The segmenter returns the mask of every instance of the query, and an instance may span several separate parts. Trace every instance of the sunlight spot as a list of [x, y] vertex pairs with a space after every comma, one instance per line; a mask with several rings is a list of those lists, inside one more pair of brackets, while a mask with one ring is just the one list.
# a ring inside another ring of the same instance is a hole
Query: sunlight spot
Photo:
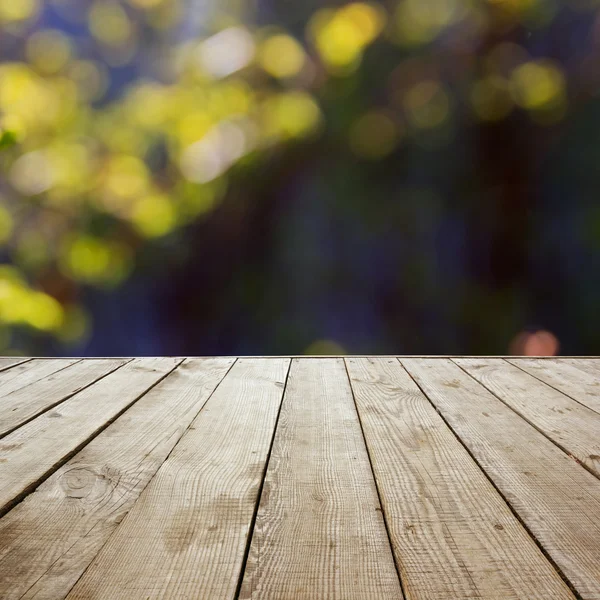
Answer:
[[39, 9], [39, 4], [38, 0], [0, 0], [0, 21], [11, 22], [24, 21], [36, 15]]
[[9, 178], [15, 190], [27, 196], [33, 196], [48, 190], [54, 184], [54, 175], [50, 164], [44, 152], [40, 151], [35, 151], [26, 154], [17, 159], [10, 170]]
[[35, 33], [27, 40], [26, 51], [27, 57], [31, 63], [40, 71], [44, 73], [50, 74], [58, 72], [67, 64], [71, 57], [71, 44], [69, 38], [59, 31], [55, 30], [44, 30]]
[[217, 78], [225, 77], [247, 66], [253, 59], [255, 52], [255, 45], [252, 36], [248, 30], [242, 27], [231, 27], [218, 33], [204, 41], [200, 46], [198, 52], [200, 63], [207, 72]]
[[512, 74], [511, 81], [515, 102], [527, 109], [538, 109], [546, 107], [554, 103], [563, 101], [565, 92], [565, 81], [561, 70], [553, 63], [541, 62], [528, 62], [516, 68]]
[[120, 46], [125, 44], [130, 38], [132, 34], [132, 26], [126, 12], [121, 5], [113, 1], [96, 0], [92, 6], [89, 15], [89, 27], [93, 36], [100, 41], [110, 46]]
[[141, 199], [135, 203], [131, 216], [131, 220], [135, 228], [144, 236], [150, 238], [164, 236], [172, 231], [176, 223], [175, 212], [171, 203], [166, 196], [154, 194]]
[[357, 66], [365, 47], [377, 37], [385, 25], [385, 14], [379, 5], [356, 2], [337, 9], [322, 9], [315, 14], [309, 24], [309, 33], [325, 65], [335, 72], [339, 70]]
[[303, 48], [295, 39], [290, 36], [282, 34], [278, 34], [269, 38], [260, 46], [259, 59], [260, 64], [265, 71], [274, 77], [279, 78], [288, 78], [297, 75], [303, 67], [305, 62], [305, 54]]

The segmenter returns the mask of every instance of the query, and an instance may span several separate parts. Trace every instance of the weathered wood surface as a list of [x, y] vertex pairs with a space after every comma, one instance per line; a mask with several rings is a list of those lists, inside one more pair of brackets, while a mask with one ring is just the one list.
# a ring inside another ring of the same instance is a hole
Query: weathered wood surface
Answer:
[[99, 431], [142, 395], [178, 364], [178, 359], [138, 359], [127, 364], [110, 375], [100, 380], [95, 386], [85, 389], [57, 407], [41, 415], [0, 440], [0, 514], [50, 474]]
[[510, 362], [586, 406], [600, 413], [600, 367], [594, 367], [595, 363], [600, 364], [600, 359], [553, 359], [541, 360], [521, 358], [517, 359], [510, 359]]
[[453, 598], [553, 599], [574, 598], [570, 591], [468, 453], [396, 359], [346, 359], [372, 462], [401, 575], [408, 598], [438, 600]]
[[509, 600], [600, 600], [600, 359], [596, 358], [388, 357], [270, 357], [191, 359], [182, 358], [0, 359], [0, 599], [90, 600], [203, 599], [306, 600], [310, 599]]
[[[3, 600], [22, 598], [63, 598], [76, 582], [138, 497], [183, 434], [235, 360], [225, 359], [191, 359], [156, 385], [124, 414], [57, 471], [32, 494], [0, 520], [0, 589], [4, 589]], [[35, 555], [36, 561], [27, 560]]]
[[600, 477], [600, 414], [584, 406], [507, 362], [489, 359], [455, 359], [454, 361], [525, 419], [558, 445], [577, 459]]
[[[57, 373], [81, 361], [78, 359], [36, 359], [26, 362], [18, 363], [5, 368], [0, 372], [0, 399], [4, 398], [17, 390], [23, 389], [42, 379], [46, 378], [53, 374]], [[4, 410], [4, 401], [0, 400], [0, 410]]]
[[402, 359], [404, 365], [523, 521], [582, 597], [587, 600], [600, 600], [600, 481], [451, 361], [442, 359]]
[[279, 410], [289, 363], [289, 359], [240, 359], [200, 413], [122, 523], [68, 597], [72, 600], [103, 596], [115, 600], [192, 598], [196, 599], [233, 598], [237, 589], [255, 506]]
[[0, 358], [0, 371], [2, 371], [19, 364], [21, 364], [29, 361], [30, 359], [24, 357], [22, 358]]
[[356, 410], [342, 359], [327, 359], [312, 361], [294, 359], [292, 365], [273, 449], [266, 476], [241, 593], [241, 598], [264, 599], [294, 598], [298, 600], [310, 600], [318, 598], [363, 599], [400, 599], [402, 595]]
[[[0, 437], [5, 435], [45, 411], [57, 405], [124, 364], [124, 360], [104, 360], [96, 360], [82, 361], [61, 368], [47, 377], [43, 377], [0, 398]], [[27, 369], [25, 375], [31, 375], [31, 370]]]

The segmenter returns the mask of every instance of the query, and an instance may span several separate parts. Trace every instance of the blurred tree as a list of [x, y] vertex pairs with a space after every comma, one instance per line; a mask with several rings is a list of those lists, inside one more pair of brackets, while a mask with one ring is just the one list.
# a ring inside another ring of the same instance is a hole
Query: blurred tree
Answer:
[[[208, 4], [186, 0], [0, 1], [0, 172], [0, 240], [5, 265], [0, 271], [0, 342], [6, 353], [254, 353], [342, 351], [367, 352], [504, 352], [520, 329], [532, 325], [550, 327], [569, 348], [598, 353], [600, 338], [589, 331], [600, 289], [589, 282], [579, 301], [567, 297], [544, 315], [548, 294], [559, 294], [570, 278], [548, 267], [543, 245], [569, 194], [598, 221], [593, 197], [598, 184], [589, 124], [597, 125], [598, 10], [592, 0], [402, 0], [380, 4], [361, 2], [332, 4], [275, 2]], [[597, 247], [598, 232], [584, 219], [573, 226], [559, 263]], [[558, 156], [568, 140], [583, 161], [567, 168]], [[551, 180], [565, 190], [557, 195]]]

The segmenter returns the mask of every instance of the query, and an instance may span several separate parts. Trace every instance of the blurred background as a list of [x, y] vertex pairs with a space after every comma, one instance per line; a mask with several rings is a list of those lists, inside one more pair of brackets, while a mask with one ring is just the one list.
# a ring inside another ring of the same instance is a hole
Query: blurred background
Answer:
[[0, 0], [0, 355], [178, 355], [378, 353], [403, 354], [600, 354], [600, 14], [598, 0], [391, 0], [379, 3], [273, 0]]

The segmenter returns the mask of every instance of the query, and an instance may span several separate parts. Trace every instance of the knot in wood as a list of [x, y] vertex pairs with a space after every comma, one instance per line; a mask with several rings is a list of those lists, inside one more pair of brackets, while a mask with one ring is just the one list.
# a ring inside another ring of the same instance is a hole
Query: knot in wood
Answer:
[[112, 481], [101, 473], [97, 473], [91, 469], [86, 467], [75, 467], [66, 471], [61, 475], [60, 480], [61, 487], [67, 497], [80, 499], [88, 497], [91, 494], [98, 495], [102, 495], [107, 492], [107, 488], [112, 487]]

